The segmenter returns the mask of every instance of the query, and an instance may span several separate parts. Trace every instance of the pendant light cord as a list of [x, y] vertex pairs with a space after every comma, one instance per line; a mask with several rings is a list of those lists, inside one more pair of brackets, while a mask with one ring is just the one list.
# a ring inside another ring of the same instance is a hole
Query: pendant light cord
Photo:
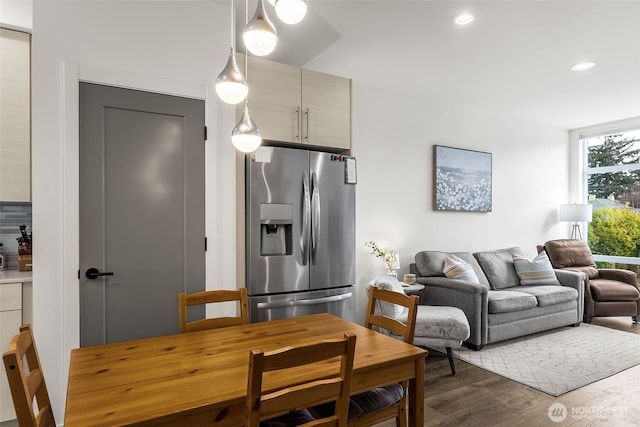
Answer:
[[234, 7], [233, 0], [231, 0], [231, 46], [234, 50], [235, 52], [235, 45], [234, 41], [235, 31], [234, 10]]
[[[245, 81], [246, 79], [248, 84], [248, 49], [245, 42]], [[248, 23], [248, 0], [245, 0], [245, 25], [249, 24]]]

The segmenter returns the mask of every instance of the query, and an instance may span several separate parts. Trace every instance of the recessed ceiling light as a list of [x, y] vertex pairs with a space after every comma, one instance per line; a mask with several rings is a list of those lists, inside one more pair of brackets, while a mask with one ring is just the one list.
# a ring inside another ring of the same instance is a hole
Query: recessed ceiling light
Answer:
[[466, 25], [471, 23], [475, 18], [474, 14], [468, 13], [462, 13], [457, 15], [452, 18], [452, 22], [453, 22], [458, 25]]
[[583, 63], [579, 63], [572, 65], [570, 69], [573, 71], [584, 71], [593, 68], [596, 64], [593, 62], [581, 62]]

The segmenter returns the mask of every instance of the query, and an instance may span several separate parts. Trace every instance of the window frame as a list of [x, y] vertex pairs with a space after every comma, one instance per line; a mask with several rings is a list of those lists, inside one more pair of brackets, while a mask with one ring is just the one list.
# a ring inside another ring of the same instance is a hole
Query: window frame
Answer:
[[[579, 162], [581, 174], [580, 197], [583, 203], [587, 203], [589, 195], [588, 180], [589, 175], [603, 173], [640, 170], [640, 163], [610, 166], [594, 167], [588, 167], [588, 156], [587, 139], [621, 133], [640, 129], [640, 118], [636, 118], [621, 124], [602, 127], [590, 131], [578, 132], [577, 137], [579, 148], [580, 162]], [[593, 257], [595, 261], [634, 265], [640, 265], [640, 257], [633, 257], [593, 254]], [[588, 241], [588, 226], [584, 233], [584, 239]]]

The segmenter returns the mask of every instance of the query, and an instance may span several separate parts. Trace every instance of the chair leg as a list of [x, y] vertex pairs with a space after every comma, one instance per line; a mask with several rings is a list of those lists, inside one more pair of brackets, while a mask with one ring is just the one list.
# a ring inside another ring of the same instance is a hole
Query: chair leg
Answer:
[[455, 369], [453, 356], [451, 347], [446, 347], [447, 355], [449, 362], [451, 370], [452, 375], [455, 375]]
[[632, 321], [635, 325], [636, 324], [640, 323], [640, 315], [635, 315], [637, 316], [632, 316]]

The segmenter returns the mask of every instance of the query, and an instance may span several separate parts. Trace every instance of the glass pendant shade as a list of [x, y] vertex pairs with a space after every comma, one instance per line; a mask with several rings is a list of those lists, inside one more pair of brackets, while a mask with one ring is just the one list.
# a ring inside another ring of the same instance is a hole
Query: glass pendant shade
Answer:
[[262, 140], [260, 131], [253, 120], [251, 118], [249, 113], [248, 104], [245, 102], [243, 113], [239, 121], [233, 130], [231, 137], [232, 143], [237, 150], [246, 153], [255, 151], [261, 144]]
[[220, 99], [226, 103], [231, 104], [237, 104], [245, 100], [248, 92], [248, 84], [237, 64], [233, 47], [231, 47], [227, 64], [218, 76], [216, 80], [215, 87], [216, 92]]
[[257, 56], [264, 56], [270, 54], [276, 47], [278, 40], [276, 30], [266, 14], [264, 8], [263, 0], [258, 0], [258, 4], [254, 16], [246, 25], [243, 31], [243, 40], [245, 45], [250, 52]]
[[276, 0], [275, 5], [275, 11], [280, 20], [287, 24], [297, 24], [303, 19], [307, 11], [307, 0]]

